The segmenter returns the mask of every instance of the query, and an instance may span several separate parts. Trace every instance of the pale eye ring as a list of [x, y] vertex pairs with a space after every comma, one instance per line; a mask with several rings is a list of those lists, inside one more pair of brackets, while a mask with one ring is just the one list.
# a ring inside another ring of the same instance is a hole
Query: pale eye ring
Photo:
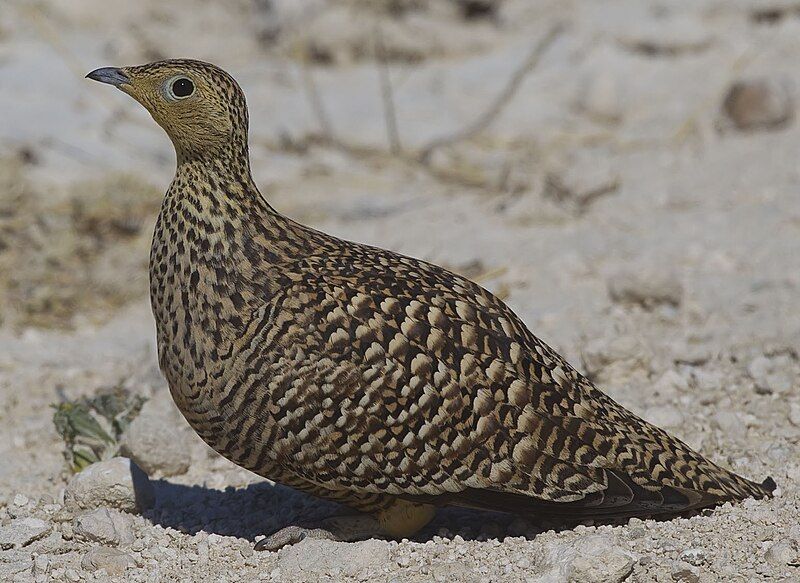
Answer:
[[190, 97], [195, 92], [195, 84], [188, 78], [183, 76], [179, 76], [168, 80], [166, 89], [168, 97], [173, 100], [178, 100]]

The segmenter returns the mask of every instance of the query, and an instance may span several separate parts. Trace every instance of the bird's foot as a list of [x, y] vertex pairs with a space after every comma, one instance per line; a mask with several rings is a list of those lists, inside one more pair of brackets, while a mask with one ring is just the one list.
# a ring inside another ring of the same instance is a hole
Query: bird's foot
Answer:
[[256, 551], [276, 551], [286, 546], [294, 545], [305, 539], [329, 540], [345, 542], [351, 542], [385, 536], [385, 533], [378, 523], [373, 517], [366, 515], [344, 515], [325, 518], [318, 527], [287, 526], [258, 541], [254, 547]]
[[257, 542], [253, 548], [257, 551], [277, 551], [284, 547], [293, 545], [307, 538], [312, 539], [340, 540], [333, 533], [323, 528], [310, 528], [293, 525], [285, 527], [262, 539]]

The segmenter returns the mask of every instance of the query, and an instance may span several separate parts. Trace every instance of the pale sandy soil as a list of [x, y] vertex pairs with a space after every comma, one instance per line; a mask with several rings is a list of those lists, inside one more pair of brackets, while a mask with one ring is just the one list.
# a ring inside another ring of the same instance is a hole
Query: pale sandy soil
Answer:
[[[50, 404], [119, 383], [152, 399], [146, 414], [177, 429], [192, 464], [184, 474], [163, 478], [155, 470], [156, 508], [125, 519], [133, 538], [115, 543], [133, 562], [117, 581], [273, 581], [794, 581], [800, 579], [800, 507], [800, 127], [793, 118], [800, 78], [800, 2], [746, 0], [502, 1], [493, 17], [465, 19], [456, 2], [281, 0], [193, 1], [6, 0], [0, 4], [0, 531], [7, 533], [29, 517], [45, 522], [40, 538], [0, 550], [0, 581], [108, 580], [108, 574], [86, 568], [85, 554], [100, 543], [79, 541], [61, 503], [65, 481], [61, 440], [53, 428]], [[327, 515], [337, 509], [255, 478], [211, 453], [179, 418], [156, 366], [145, 276], [149, 234], [174, 163], [170, 143], [142, 109], [120, 93], [82, 79], [94, 67], [179, 56], [211, 60], [237, 76], [250, 99], [254, 174], [273, 205], [290, 216], [346, 238], [375, 244], [461, 270], [503, 296], [531, 328], [622, 403], [681, 437], [717, 462], [758, 480], [770, 474], [780, 486], [776, 499], [726, 507], [688, 519], [543, 532], [512, 517], [446, 511], [415, 541], [309, 542], [272, 554], [252, 553], [253, 538], [299, 518]], [[488, 129], [454, 145], [436, 149], [426, 165], [412, 160], [430, 141], [470, 124], [495, 99], [538, 40], [558, 21], [566, 26]], [[722, 104], [732, 83], [761, 79], [770, 87], [765, 106], [755, 112], [775, 126], [741, 130], [723, 114]], [[402, 155], [390, 154], [373, 43], [377, 22], [387, 49]], [[628, 287], [653, 299], [644, 306], [624, 299]], [[308, 99], [311, 86], [323, 104], [324, 121]]]

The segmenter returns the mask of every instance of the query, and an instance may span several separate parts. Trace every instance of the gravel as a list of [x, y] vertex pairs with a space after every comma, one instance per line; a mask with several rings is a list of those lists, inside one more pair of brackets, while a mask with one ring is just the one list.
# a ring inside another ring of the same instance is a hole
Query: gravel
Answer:
[[[0, 2], [0, 88], [0, 439], [0, 582], [130, 581], [267, 582], [560, 583], [570, 580], [638, 583], [800, 580], [800, 283], [798, 167], [800, 136], [793, 88], [800, 87], [800, 21], [782, 7], [771, 23], [752, 15], [760, 1], [634, 2], [502, 0], [489, 17], [467, 19], [451, 0], [213, 2], [144, 0], [129, 2]], [[253, 553], [254, 540], [286, 525], [315, 522], [342, 509], [260, 479], [220, 458], [195, 435], [173, 405], [159, 368], [147, 291], [148, 240], [160, 199], [174, 171], [174, 153], [162, 131], [126, 96], [81, 79], [96, 66], [144, 63], [155, 55], [188, 55], [216, 62], [233, 72], [249, 96], [254, 175], [274, 208], [327, 232], [451, 266], [477, 266], [470, 275], [504, 298], [530, 329], [636, 413], [669, 429], [715, 462], [756, 480], [772, 475], [779, 487], [774, 499], [726, 505], [694, 516], [564, 528], [527, 518], [447, 508], [413, 541], [308, 542], [274, 553]], [[66, 471], [50, 405], [63, 397], [73, 400], [119, 385], [150, 400], [123, 439], [125, 459], [108, 460], [71, 478]], [[556, 21], [568, 24], [495, 119], [476, 135], [433, 151], [429, 165], [409, 161], [429, 142], [468, 126], [490, 107], [543, 32]], [[374, 59], [375, 23], [383, 34], [402, 157], [388, 155], [385, 104]]]

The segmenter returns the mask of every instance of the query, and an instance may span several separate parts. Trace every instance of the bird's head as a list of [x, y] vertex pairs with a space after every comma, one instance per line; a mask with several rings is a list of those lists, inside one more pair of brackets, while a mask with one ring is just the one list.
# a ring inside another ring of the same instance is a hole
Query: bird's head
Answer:
[[87, 78], [115, 86], [135, 99], [147, 109], [154, 119], [166, 132], [174, 144], [179, 160], [224, 154], [247, 155], [247, 132], [248, 120], [246, 103], [242, 90], [231, 76], [221, 69], [208, 63], [194, 60], [175, 59], [155, 62], [144, 65], [118, 68], [108, 66], [88, 73]]

